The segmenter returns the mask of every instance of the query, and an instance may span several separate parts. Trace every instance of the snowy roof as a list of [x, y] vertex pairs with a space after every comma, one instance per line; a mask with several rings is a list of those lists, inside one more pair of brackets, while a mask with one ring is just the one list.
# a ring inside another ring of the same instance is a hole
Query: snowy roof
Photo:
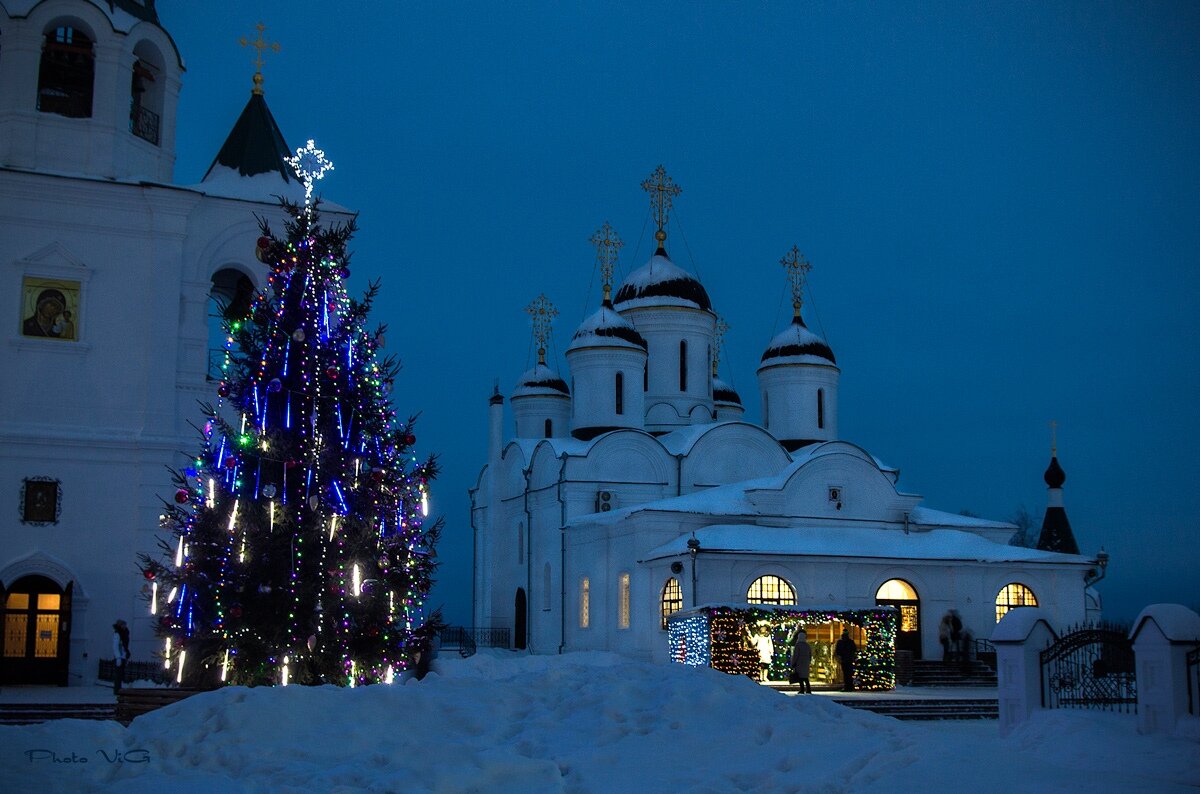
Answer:
[[276, 195], [282, 195], [293, 200], [303, 200], [303, 188], [296, 174], [286, 161], [292, 154], [262, 95], [253, 93], [200, 184], [197, 188], [209, 194], [237, 198], [260, 200]]
[[1130, 635], [1130, 639], [1136, 638], [1146, 621], [1153, 621], [1168, 641], [1200, 642], [1200, 615], [1185, 606], [1178, 604], [1154, 604], [1145, 607], [1134, 622]]
[[703, 286], [694, 276], [671, 262], [664, 249], [659, 248], [646, 264], [631, 273], [617, 291], [614, 302], [622, 310], [644, 307], [671, 306], [689, 307], [711, 310], [711, 302]]
[[[950, 561], [1059, 563], [1088, 565], [1090, 561], [1080, 556], [1054, 553], [996, 543], [971, 532], [943, 529], [907, 533], [900, 529], [812, 526], [790, 527], [767, 527], [756, 525], [713, 525], [694, 531], [702, 552], [715, 552], [770, 555], [871, 558]], [[647, 553], [643, 561], [686, 554], [691, 534], [683, 534]]]
[[1017, 530], [1016, 525], [1011, 523], [945, 512], [921, 506], [917, 506], [910, 511], [910, 522], [916, 524], [927, 527], [995, 528]]
[[648, 345], [645, 340], [630, 323], [614, 310], [611, 303], [606, 302], [577, 328], [567, 353], [584, 348], [599, 347], [619, 347], [646, 350]]
[[742, 405], [740, 397], [737, 393], [731, 386], [719, 378], [714, 376], [712, 386], [714, 403], [722, 403]]
[[538, 363], [531, 369], [522, 374], [511, 396], [512, 399], [533, 396], [549, 396], [560, 397], [569, 396], [569, 389], [566, 383], [556, 371], [542, 363]]
[[760, 366], [786, 364], [836, 364], [836, 360], [831, 349], [823, 339], [808, 329], [800, 316], [796, 315], [790, 325], [772, 339], [762, 356]]

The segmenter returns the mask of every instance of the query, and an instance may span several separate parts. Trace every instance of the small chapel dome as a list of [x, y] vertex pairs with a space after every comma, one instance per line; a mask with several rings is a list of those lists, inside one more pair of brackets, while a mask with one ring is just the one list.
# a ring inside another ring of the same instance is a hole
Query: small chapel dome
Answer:
[[513, 398], [536, 396], [544, 396], [569, 397], [570, 392], [567, 384], [557, 372], [544, 363], [538, 363], [531, 369], [525, 372], [518, 381], [511, 396]]
[[1050, 463], [1044, 474], [1044, 479], [1049, 488], [1061, 488], [1065, 482], [1066, 476], [1064, 471], [1058, 462], [1056, 456], [1052, 456]]
[[728, 384], [719, 378], [714, 377], [712, 381], [713, 399], [715, 403], [731, 404], [741, 406], [742, 402], [737, 392]]
[[613, 302], [623, 310], [642, 307], [679, 306], [711, 310], [711, 301], [702, 284], [691, 274], [672, 263], [664, 249], [660, 247], [645, 265], [631, 273], [618, 290]]
[[567, 352], [589, 347], [626, 347], [637, 348], [643, 351], [647, 349], [646, 341], [629, 322], [614, 310], [612, 304], [606, 301], [604, 305], [585, 320], [577, 329]]
[[797, 311], [791, 324], [775, 337], [768, 346], [761, 359], [760, 370], [763, 366], [785, 364], [836, 364], [836, 359], [831, 349], [823, 339], [808, 329]]

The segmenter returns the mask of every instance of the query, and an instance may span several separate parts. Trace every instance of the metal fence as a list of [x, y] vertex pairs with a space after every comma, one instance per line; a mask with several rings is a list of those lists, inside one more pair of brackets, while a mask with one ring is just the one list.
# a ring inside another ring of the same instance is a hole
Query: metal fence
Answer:
[[130, 129], [133, 134], [155, 145], [160, 145], [160, 115], [139, 105], [134, 105], [131, 110]]
[[1136, 712], [1137, 698], [1134, 654], [1127, 628], [1105, 624], [1077, 627], [1040, 652], [1042, 706], [1048, 708], [1079, 708], [1126, 712]]
[[[167, 683], [169, 674], [161, 662], [143, 662], [131, 661], [126, 664], [124, 678], [125, 683], [141, 680], [149, 680], [160, 684]], [[98, 670], [98, 679], [104, 681], [113, 681], [115, 677], [115, 659], [100, 659]]]
[[490, 628], [449, 626], [442, 629], [439, 635], [440, 642], [443, 649], [457, 648], [464, 658], [473, 655], [479, 647], [511, 648], [511, 634], [509, 628]]

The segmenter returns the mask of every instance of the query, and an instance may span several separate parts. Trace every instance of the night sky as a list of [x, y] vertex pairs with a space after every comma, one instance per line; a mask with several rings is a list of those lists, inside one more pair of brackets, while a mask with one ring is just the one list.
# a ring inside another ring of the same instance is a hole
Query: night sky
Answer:
[[421, 410], [417, 451], [439, 453], [444, 466], [433, 500], [446, 517], [440, 580], [431, 600], [454, 623], [470, 623], [471, 547], [467, 494], [486, 458], [486, 403], [496, 377], [506, 395], [533, 359], [526, 305], [542, 291], [560, 308], [551, 354], [563, 375], [568, 338], [601, 298], [588, 236], [607, 219], [623, 238], [622, 275], [648, 259], [653, 229], [640, 183], [660, 162], [681, 187], [667, 245], [676, 263], [698, 274], [730, 329], [720, 372], [760, 421], [755, 368], [767, 341], [791, 319], [781, 258], [795, 243], [813, 264], [805, 312], [810, 327], [826, 336], [841, 366], [839, 434], [901, 470], [900, 489], [923, 494], [929, 507], [1009, 520], [1023, 505], [1041, 525], [1052, 420], [1056, 420], [1067, 511], [1083, 552], [1106, 548], [1113, 560], [1101, 589], [1108, 618], [1131, 619], [1145, 604], [1173, 600], [1199, 609], [1195, 447], [1200, 406], [1200, 5], [1193, 3], [625, 3], [161, 2], [158, 12], [187, 64], [178, 119], [176, 183], [199, 182], [250, 94], [253, 56], [237, 44], [261, 20], [282, 48], [264, 67], [266, 99], [292, 148], [312, 136], [337, 166], [321, 185], [328, 198], [360, 211], [351, 289], [383, 277], [377, 313], [405, 367], [394, 394], [400, 415]]

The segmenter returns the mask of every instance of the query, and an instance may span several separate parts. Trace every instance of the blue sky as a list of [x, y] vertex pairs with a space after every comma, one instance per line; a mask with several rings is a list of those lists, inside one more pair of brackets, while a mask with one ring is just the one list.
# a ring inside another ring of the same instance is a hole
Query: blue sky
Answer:
[[669, 244], [674, 261], [698, 274], [731, 328], [721, 369], [758, 420], [755, 366], [768, 341], [790, 318], [780, 257], [795, 243], [813, 263], [806, 317], [829, 341], [842, 368], [839, 433], [902, 470], [900, 485], [937, 508], [1008, 520], [1022, 504], [1041, 521], [1051, 419], [1057, 420], [1067, 511], [1082, 549], [1106, 548], [1113, 558], [1102, 592], [1112, 617], [1130, 619], [1147, 603], [1174, 601], [1198, 607], [1200, 508], [1194, 467], [1200, 363], [1200, 5], [1192, 3], [683, 3], [357, 3], [249, 0], [237, 3], [158, 3], [187, 64], [178, 119], [176, 182], [199, 182], [249, 95], [252, 56], [237, 44], [261, 19], [282, 48], [264, 68], [266, 99], [292, 147], [314, 137], [337, 166], [321, 186], [331, 199], [361, 211], [351, 286], [383, 277], [378, 313], [406, 367], [394, 393], [400, 415], [422, 410], [418, 448], [441, 454], [445, 470], [433, 494], [447, 520], [440, 583], [432, 598], [454, 623], [470, 622], [471, 546], [467, 494], [486, 456], [486, 402], [496, 377], [506, 393], [531, 360], [526, 303], [543, 291], [558, 305], [556, 364], [575, 326], [599, 300], [588, 236], [607, 219], [624, 239], [621, 267], [626, 274], [650, 255], [647, 202], [638, 185], [660, 162], [681, 186]]

